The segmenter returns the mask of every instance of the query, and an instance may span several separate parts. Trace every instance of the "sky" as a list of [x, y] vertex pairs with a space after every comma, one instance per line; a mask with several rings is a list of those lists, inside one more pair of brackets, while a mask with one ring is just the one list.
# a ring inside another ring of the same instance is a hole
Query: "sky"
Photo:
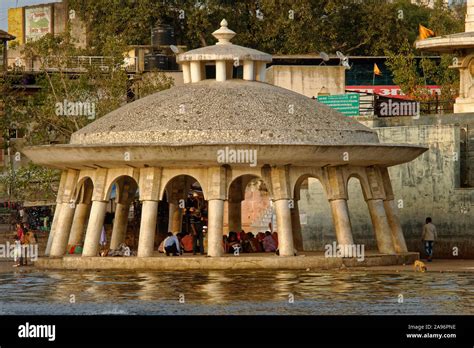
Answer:
[[8, 27], [8, 8], [20, 7], [48, 3], [57, 2], [61, 2], [61, 0], [0, 0], [0, 29], [6, 31], [7, 31]]

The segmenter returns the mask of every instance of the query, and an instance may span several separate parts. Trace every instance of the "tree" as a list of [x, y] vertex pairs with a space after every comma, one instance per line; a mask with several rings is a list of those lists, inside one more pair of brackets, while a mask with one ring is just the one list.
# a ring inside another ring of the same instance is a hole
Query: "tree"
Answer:
[[425, 94], [421, 89], [424, 87], [424, 80], [418, 72], [419, 67], [418, 66], [415, 55], [409, 42], [406, 40], [400, 49], [400, 51], [396, 53], [388, 51], [386, 64], [394, 76], [394, 82], [399, 85], [403, 93], [409, 96], [413, 97], [418, 95]]
[[60, 174], [58, 170], [38, 166], [32, 163], [28, 163], [28, 165], [15, 168], [9, 164], [8, 168], [0, 176], [0, 185], [6, 190], [9, 200], [14, 201], [37, 200], [55, 200]]
[[[105, 57], [96, 64], [81, 61], [77, 58], [81, 53], [71, 42], [69, 34], [55, 36], [47, 35], [39, 40], [26, 44], [23, 52], [26, 57], [40, 62], [40, 72], [35, 83], [41, 87], [38, 93], [31, 95], [21, 95], [21, 90], [10, 88], [6, 96], [7, 114], [6, 122], [17, 125], [25, 130], [25, 138], [28, 144], [67, 143], [72, 133], [80, 129], [92, 121], [116, 109], [127, 102], [127, 92], [131, 87], [131, 83], [123, 66], [123, 54], [126, 50], [122, 43], [111, 38], [104, 48]], [[154, 81], [148, 80], [146, 88], [149, 93], [159, 91], [171, 87], [173, 83], [172, 79], [158, 72], [159, 78]], [[76, 106], [72, 104], [89, 107], [88, 112], [69, 112], [67, 108]]]
[[[394, 82], [399, 85], [404, 93], [418, 100], [428, 100], [437, 97], [432, 92], [425, 87], [427, 81], [432, 83], [441, 87], [441, 93], [444, 100], [452, 100], [458, 95], [459, 87], [459, 71], [449, 68], [453, 60], [453, 56], [446, 54], [441, 55], [441, 59], [435, 60], [424, 57], [420, 60], [416, 59], [415, 56], [422, 54], [416, 50], [410, 36], [410, 39], [406, 39], [399, 49], [386, 50], [385, 53], [388, 57], [386, 64], [394, 76]], [[448, 8], [442, 0], [436, 0], [434, 8], [430, 9], [407, 4], [406, 0], [400, 0], [394, 6], [402, 6], [405, 10], [410, 27], [410, 33], [414, 33], [418, 34], [418, 30], [412, 27], [419, 24], [425, 24], [439, 35], [445, 35], [463, 31], [464, 19], [462, 9], [466, 7], [457, 6], [453, 9]], [[418, 39], [417, 35], [414, 40]]]
[[354, 55], [382, 55], [386, 50], [395, 51], [407, 40], [412, 44], [417, 39], [418, 24], [432, 25], [435, 30], [441, 34], [458, 32], [463, 24], [462, 8], [458, 6], [451, 10], [438, 0], [434, 9], [412, 4], [410, 0], [373, 0], [357, 1], [337, 0], [304, 0], [296, 1], [274, 0], [244, 1], [214, 0], [163, 1], [147, 0], [134, 1], [116, 0], [98, 0], [94, 1], [70, 0], [70, 6], [77, 10], [89, 29], [90, 43], [96, 53], [100, 52], [112, 34], [127, 44], [148, 44], [150, 40], [150, 31], [158, 22], [170, 24], [174, 27], [178, 44], [186, 45], [190, 49], [215, 43], [211, 33], [219, 27], [219, 23], [224, 17], [228, 20], [230, 28], [238, 33], [233, 42], [265, 51], [274, 54], [304, 54], [322, 51], [333, 53], [338, 50]]
[[[125, 47], [119, 40], [110, 39], [103, 49], [105, 56], [99, 65], [84, 63], [76, 58], [82, 53], [72, 44], [70, 36], [67, 31], [64, 35], [47, 35], [36, 41], [28, 43], [24, 46], [23, 53], [25, 57], [39, 62], [39, 72], [35, 78], [39, 91], [33, 94], [29, 93], [22, 85], [22, 80], [29, 76], [21, 71], [10, 71], [0, 82], [0, 100], [5, 108], [5, 115], [0, 118], [0, 124], [6, 146], [10, 146], [10, 153], [18, 153], [23, 145], [33, 145], [57, 143], [68, 143], [72, 134], [94, 120], [116, 109], [127, 102], [127, 92], [134, 88], [122, 66]], [[20, 200], [33, 197], [39, 192], [46, 198], [54, 196], [55, 183], [58, 179], [59, 172], [30, 164], [26, 166], [15, 165], [13, 160], [8, 165], [0, 180], [9, 191], [10, 197]], [[141, 84], [142, 96], [171, 87], [174, 80], [157, 71], [154, 79], [142, 79]], [[24, 135], [22, 141], [9, 142], [11, 129], [21, 130]]]

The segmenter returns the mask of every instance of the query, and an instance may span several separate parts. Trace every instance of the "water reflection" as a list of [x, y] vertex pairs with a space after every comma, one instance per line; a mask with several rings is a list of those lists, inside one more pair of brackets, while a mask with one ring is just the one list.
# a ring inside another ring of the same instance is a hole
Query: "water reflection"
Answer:
[[[228, 314], [474, 314], [474, 273], [373, 273], [348, 271], [330, 272], [281, 271], [194, 271], [160, 272], [104, 271], [97, 272], [82, 271], [54, 271], [48, 272], [33, 270], [28, 272], [0, 273], [0, 313], [21, 314]], [[294, 303], [289, 302], [289, 294], [294, 297]], [[180, 294], [184, 294], [184, 303], [180, 302]], [[403, 303], [399, 302], [399, 295], [403, 295]], [[71, 303], [71, 294], [76, 302]]]

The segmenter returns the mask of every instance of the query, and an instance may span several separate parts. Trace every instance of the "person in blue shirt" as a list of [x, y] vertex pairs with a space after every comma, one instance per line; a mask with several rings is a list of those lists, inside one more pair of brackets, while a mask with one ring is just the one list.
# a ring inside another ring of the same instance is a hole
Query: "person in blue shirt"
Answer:
[[177, 256], [181, 253], [180, 248], [180, 244], [178, 239], [172, 232], [168, 232], [167, 237], [164, 241], [163, 247], [167, 256], [170, 254], [174, 255], [172, 256]]

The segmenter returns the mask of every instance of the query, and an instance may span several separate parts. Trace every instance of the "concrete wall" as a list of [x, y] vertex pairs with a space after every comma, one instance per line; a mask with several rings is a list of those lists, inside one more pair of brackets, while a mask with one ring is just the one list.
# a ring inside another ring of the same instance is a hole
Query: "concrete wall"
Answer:
[[32, 6], [13, 8], [8, 9], [8, 32], [17, 37], [15, 41], [20, 44], [24, 44], [25, 28], [25, 23], [24, 14], [25, 8], [33, 8], [37, 7], [40, 8], [46, 6], [51, 6], [53, 18], [53, 33], [58, 34], [63, 33], [66, 29], [68, 20], [71, 26], [71, 34], [75, 44], [81, 48], [85, 48], [87, 43], [87, 33], [85, 24], [79, 18], [76, 13], [75, 18], [69, 19], [69, 8], [66, 2], [60, 2], [56, 3], [52, 3], [36, 6]]
[[[391, 179], [399, 210], [402, 227], [404, 231], [409, 251], [422, 251], [421, 232], [426, 216], [431, 216], [438, 230], [439, 239], [435, 246], [435, 257], [456, 257], [453, 253], [453, 248], [458, 247], [458, 258], [474, 258], [474, 187], [461, 187], [461, 146], [465, 146], [460, 139], [461, 129], [468, 129], [467, 146], [468, 151], [464, 153], [466, 163], [470, 165], [466, 173], [471, 179], [474, 166], [474, 114], [422, 117], [418, 120], [409, 117], [371, 120], [362, 120], [365, 124], [374, 127], [383, 143], [399, 143], [420, 144], [429, 147], [428, 151], [413, 162], [390, 168]], [[300, 211], [308, 214], [308, 225], [303, 226], [303, 235], [305, 242], [305, 248], [322, 249], [326, 243], [334, 241], [335, 237], [326, 197], [316, 180], [310, 180], [307, 190], [301, 190]], [[366, 244], [366, 249], [375, 249], [375, 239], [366, 204], [363, 198], [359, 183], [355, 178], [349, 182], [349, 207], [355, 242]]]
[[345, 94], [345, 69], [340, 66], [302, 66], [280, 65], [274, 65], [267, 69], [266, 82], [284, 88], [291, 90], [309, 97], [317, 96], [324, 86], [331, 95], [336, 94]]
[[17, 38], [11, 42], [16, 42], [20, 44], [24, 44], [24, 15], [23, 8], [8, 8], [8, 32]]
[[53, 33], [57, 34], [60, 33], [64, 32], [66, 29], [68, 18], [68, 13], [67, 4], [63, 3], [58, 3], [54, 4], [54, 28]]

